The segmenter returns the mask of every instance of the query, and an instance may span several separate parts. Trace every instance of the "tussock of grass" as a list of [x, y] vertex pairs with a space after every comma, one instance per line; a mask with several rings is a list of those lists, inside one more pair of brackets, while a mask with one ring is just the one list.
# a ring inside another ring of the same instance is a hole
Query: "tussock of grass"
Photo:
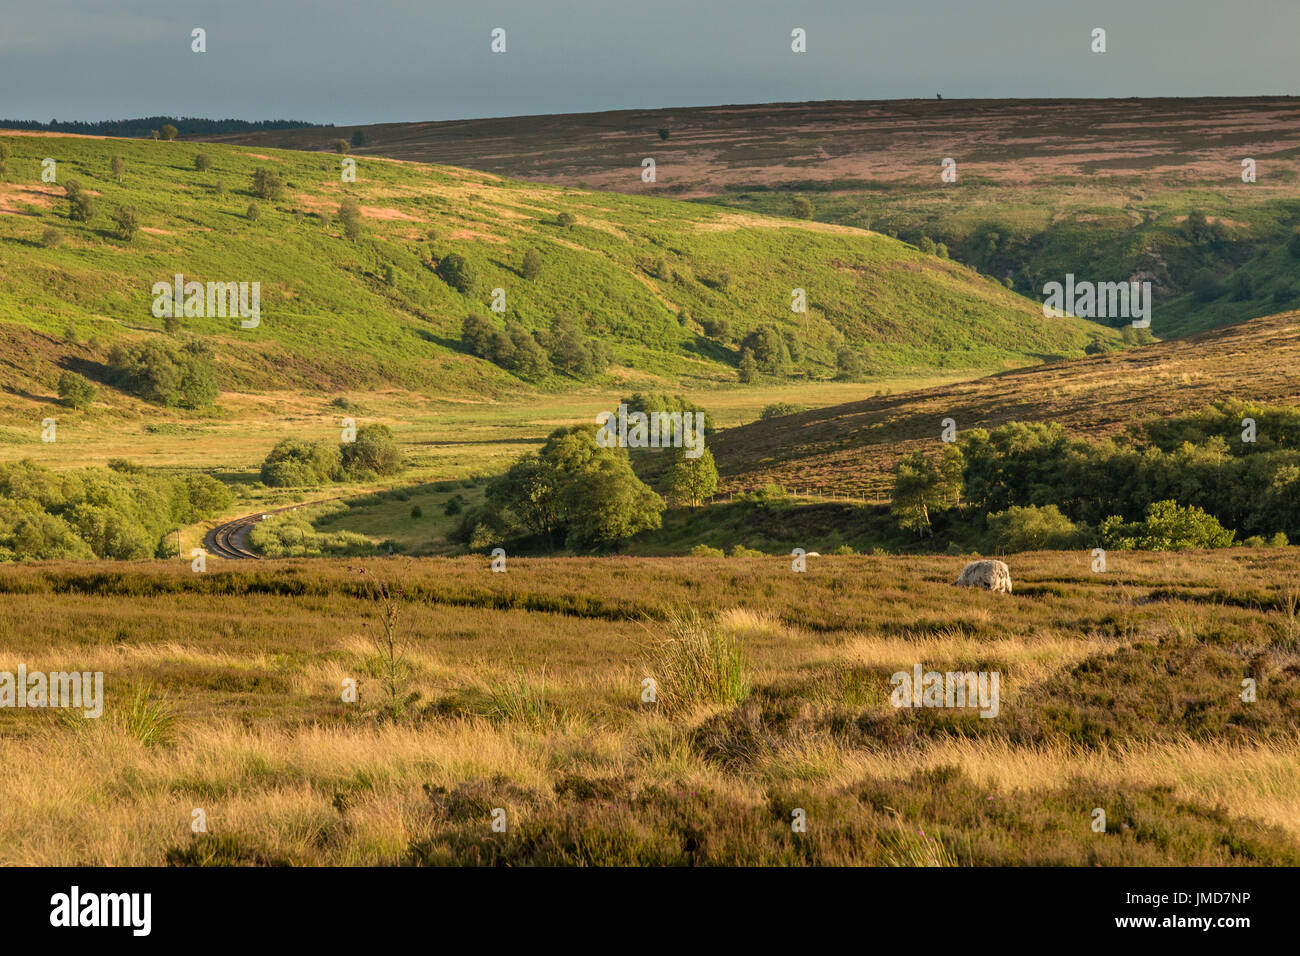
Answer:
[[725, 632], [716, 621], [709, 620], [692, 607], [671, 614], [665, 622], [666, 636], [653, 645], [645, 665], [646, 672], [656, 681], [658, 701], [667, 713], [678, 713], [700, 705], [727, 705], [740, 703], [749, 693], [749, 679], [739, 641]]

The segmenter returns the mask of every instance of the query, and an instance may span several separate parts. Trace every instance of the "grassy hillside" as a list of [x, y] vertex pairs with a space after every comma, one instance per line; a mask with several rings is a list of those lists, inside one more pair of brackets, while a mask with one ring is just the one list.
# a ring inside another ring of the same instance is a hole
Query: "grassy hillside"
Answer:
[[1098, 436], [1116, 432], [1129, 423], [1204, 408], [1225, 397], [1282, 405], [1300, 403], [1300, 314], [1288, 313], [1133, 350], [1013, 371], [977, 380], [806, 411], [723, 431], [711, 443], [725, 489], [740, 490], [774, 482], [796, 491], [807, 489], [825, 494], [887, 497], [891, 486], [890, 471], [900, 457], [920, 447], [931, 448], [940, 436], [942, 418], [953, 418], [959, 430], [1000, 425], [1013, 420], [1062, 423], [1073, 435]]
[[[163, 322], [150, 314], [152, 284], [178, 273], [197, 280], [261, 282], [262, 322], [257, 329], [241, 329], [233, 319], [190, 318], [180, 332], [202, 335], [216, 350], [223, 388], [243, 390], [329, 390], [382, 384], [454, 396], [517, 394], [520, 382], [504, 370], [460, 350], [460, 325], [470, 310], [487, 314], [493, 288], [506, 290], [507, 315], [536, 330], [565, 312], [614, 350], [614, 378], [694, 383], [734, 381], [738, 339], [761, 323], [774, 323], [803, 343], [806, 354], [794, 374], [829, 379], [840, 347], [855, 349], [870, 372], [1005, 367], [1078, 352], [1098, 331], [1086, 322], [1044, 320], [1034, 305], [964, 267], [869, 232], [817, 223], [752, 216], [692, 203], [543, 187], [464, 170], [361, 158], [356, 184], [341, 182], [341, 157], [220, 146], [38, 135], [8, 135], [5, 181], [0, 184], [0, 328], [10, 345], [2, 384], [14, 395], [49, 393], [62, 366], [101, 378], [104, 353], [114, 341], [160, 335]], [[39, 181], [42, 157], [56, 159], [60, 185], [76, 179], [98, 206], [91, 222], [71, 222], [63, 186]], [[467, 295], [435, 276], [432, 266], [454, 251], [468, 260], [478, 277]], [[272, 169], [286, 182], [283, 198], [261, 201], [250, 192], [257, 168]], [[362, 236], [347, 239], [335, 214], [346, 196], [362, 206]], [[121, 205], [134, 208], [142, 229], [129, 243], [113, 235], [113, 216]], [[726, 319], [733, 332], [726, 343], [703, 335], [701, 322]], [[541, 253], [541, 275], [525, 280], [520, 269], [527, 250]], [[791, 289], [807, 289], [808, 315], [790, 312]], [[571, 389], [577, 382], [557, 374], [534, 384], [545, 389]], [[117, 155], [126, 161], [121, 183], [110, 169]], [[194, 168], [198, 153], [211, 158], [209, 171]], [[556, 221], [560, 212], [574, 217], [569, 229]]]
[[[656, 192], [697, 198], [766, 214], [790, 215], [793, 196], [810, 197], [817, 220], [868, 228], [915, 242], [922, 236], [947, 245], [954, 257], [988, 274], [1008, 278], [1027, 296], [1040, 298], [1042, 285], [1071, 273], [1100, 282], [1136, 276], [1153, 282], [1156, 292], [1155, 334], [1164, 338], [1300, 306], [1300, 284], [1293, 281], [1297, 260], [1282, 250], [1300, 222], [1295, 186], [1300, 170], [1300, 102], [1288, 97], [1166, 99], [869, 101], [733, 106], [385, 125], [337, 130], [286, 130], [231, 137], [246, 142], [316, 150], [338, 135], [363, 135], [362, 152], [425, 161], [452, 163], [552, 183], [589, 185], [637, 194]], [[635, 173], [643, 156], [655, 156], [661, 173], [656, 187], [643, 187]], [[1218, 296], [1187, 298], [1203, 272], [1223, 286]], [[940, 184], [938, 165], [947, 156], [957, 161], [957, 183]], [[1209, 218], [1211, 231], [1189, 231], [1186, 218], [1196, 212]], [[1241, 161], [1256, 160], [1256, 182], [1243, 183]]]

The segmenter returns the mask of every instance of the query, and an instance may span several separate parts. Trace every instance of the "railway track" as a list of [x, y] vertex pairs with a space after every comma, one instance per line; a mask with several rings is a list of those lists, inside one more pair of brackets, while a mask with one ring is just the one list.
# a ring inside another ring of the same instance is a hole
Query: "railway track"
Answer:
[[[292, 505], [268, 511], [263, 511], [237, 518], [211, 529], [205, 537], [204, 544], [208, 552], [228, 560], [261, 560], [262, 556], [245, 547], [247, 533], [255, 524], [272, 515], [299, 508], [324, 503], [323, 500]], [[325, 501], [339, 500], [336, 497]]]

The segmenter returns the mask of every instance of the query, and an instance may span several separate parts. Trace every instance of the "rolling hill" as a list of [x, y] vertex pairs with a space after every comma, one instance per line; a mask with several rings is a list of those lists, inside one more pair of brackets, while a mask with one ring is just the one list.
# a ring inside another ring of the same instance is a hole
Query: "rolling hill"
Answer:
[[[1300, 306], [1300, 285], [1294, 281], [1296, 259], [1284, 249], [1300, 222], [1295, 190], [1300, 166], [1300, 102], [1291, 97], [1084, 100], [928, 100], [792, 103], [633, 111], [263, 132], [223, 137], [229, 141], [305, 149], [324, 149], [339, 136], [360, 138], [357, 152], [470, 167], [540, 182], [701, 199], [755, 212], [788, 216], [793, 195], [811, 198], [817, 220], [868, 228], [915, 242], [924, 237], [947, 245], [954, 258], [1013, 283], [1016, 290], [1032, 298], [1068, 272], [1105, 282], [1136, 276], [1153, 282], [1156, 293], [1155, 332], [1162, 339]], [[639, 162], [648, 155], [658, 161], [658, 183], [648, 187], [639, 180]], [[941, 186], [938, 173], [944, 157], [957, 162], [957, 182]], [[1256, 162], [1255, 182], [1242, 182], [1244, 159]], [[1198, 214], [1208, 219], [1200, 229], [1188, 219]]]
[[1059, 422], [1073, 435], [1101, 436], [1117, 432], [1133, 422], [1201, 409], [1225, 397], [1272, 404], [1300, 404], [1300, 313], [1292, 312], [1123, 352], [1016, 370], [976, 380], [807, 411], [724, 430], [711, 442], [724, 488], [734, 491], [775, 483], [792, 490], [808, 489], [827, 494], [887, 498], [892, 484], [891, 470], [899, 458], [918, 448], [935, 446], [945, 418], [952, 418], [960, 430], [995, 427], [1010, 421]]
[[[774, 324], [803, 346], [795, 375], [824, 380], [835, 374], [837, 348], [858, 353], [868, 373], [1010, 367], [1079, 353], [1088, 342], [1115, 335], [1086, 321], [1044, 319], [1036, 305], [966, 267], [868, 230], [743, 213], [701, 204], [532, 184], [463, 169], [361, 157], [355, 183], [342, 183], [342, 157], [221, 145], [11, 134], [0, 136], [8, 154], [0, 197], [0, 333], [7, 341], [2, 384], [12, 398], [49, 393], [63, 367], [102, 379], [104, 354], [114, 342], [160, 335], [165, 322], [151, 314], [153, 284], [181, 273], [187, 280], [261, 283], [261, 325], [248, 330], [229, 317], [188, 317], [179, 334], [197, 333], [213, 347], [225, 389], [318, 391], [387, 385], [459, 397], [518, 395], [520, 379], [464, 351], [458, 339], [467, 312], [490, 313], [493, 288], [506, 290], [506, 317], [538, 330], [563, 312], [613, 349], [613, 379], [667, 386], [735, 381], [739, 338], [763, 323]], [[466, 294], [436, 276], [433, 266], [455, 252], [467, 260], [477, 277]], [[76, 179], [98, 208], [90, 222], [71, 221], [63, 187]], [[349, 240], [335, 214], [346, 197], [360, 204], [361, 236]], [[284, 183], [281, 197], [264, 200], [251, 191], [258, 168], [272, 170]], [[115, 236], [114, 217], [123, 206], [133, 208], [140, 228], [130, 241]], [[531, 386], [560, 391], [583, 383], [554, 375]], [[540, 254], [540, 273], [525, 280], [522, 259], [530, 249]], [[807, 289], [808, 314], [791, 313], [791, 290]], [[42, 159], [57, 161], [57, 183], [41, 182]], [[728, 322], [731, 335], [704, 335], [704, 322]], [[120, 182], [111, 169], [114, 156], [126, 163]], [[195, 168], [201, 153], [211, 168]]]

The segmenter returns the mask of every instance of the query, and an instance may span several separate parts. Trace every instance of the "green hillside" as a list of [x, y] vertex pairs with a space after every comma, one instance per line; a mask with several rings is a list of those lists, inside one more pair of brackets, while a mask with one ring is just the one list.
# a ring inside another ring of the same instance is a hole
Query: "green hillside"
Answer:
[[[318, 390], [389, 385], [444, 395], [517, 395], [522, 383], [513, 374], [461, 348], [461, 324], [471, 311], [540, 331], [563, 313], [610, 347], [614, 364], [605, 380], [653, 380], [697, 386], [735, 380], [741, 338], [761, 324], [775, 325], [796, 345], [789, 376], [829, 380], [845, 347], [859, 355], [865, 374], [1016, 366], [1079, 353], [1092, 339], [1114, 335], [1085, 321], [1044, 319], [1037, 305], [958, 264], [866, 230], [741, 213], [695, 203], [536, 185], [454, 168], [358, 157], [356, 183], [343, 183], [340, 156], [205, 144], [7, 134], [0, 185], [0, 333], [6, 344], [0, 384], [11, 393], [49, 394], [64, 367], [104, 381], [104, 360], [113, 343], [164, 335], [164, 321], [151, 315], [152, 286], [181, 272], [187, 280], [261, 283], [261, 325], [244, 330], [236, 317], [187, 317], [173, 336], [198, 335], [212, 347], [224, 390]], [[468, 260], [476, 279], [466, 294], [450, 287], [433, 269], [453, 252]], [[282, 197], [267, 200], [253, 194], [253, 175], [258, 168], [272, 169], [285, 184]], [[65, 186], [75, 179], [96, 207], [89, 221], [73, 221]], [[349, 240], [337, 216], [340, 202], [350, 196], [361, 205], [361, 235]], [[140, 229], [130, 241], [116, 235], [115, 216], [122, 206], [134, 209]], [[554, 372], [527, 382], [530, 387], [561, 391], [580, 383]], [[540, 272], [525, 280], [522, 259], [530, 249], [540, 254]], [[807, 290], [807, 315], [791, 312], [791, 289]], [[506, 290], [506, 315], [490, 312], [493, 288]], [[40, 181], [45, 157], [57, 162], [57, 184]], [[116, 156], [126, 164], [120, 182], [111, 167]], [[211, 168], [195, 168], [201, 153]]]

